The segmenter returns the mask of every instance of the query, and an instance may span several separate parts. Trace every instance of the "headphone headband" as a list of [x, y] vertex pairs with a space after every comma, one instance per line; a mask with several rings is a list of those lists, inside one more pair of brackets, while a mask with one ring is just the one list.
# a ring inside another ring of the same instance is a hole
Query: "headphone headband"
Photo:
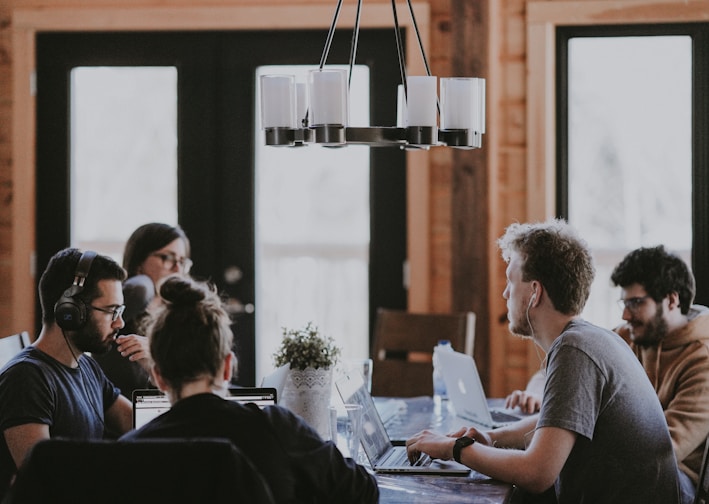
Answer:
[[64, 330], [76, 330], [81, 328], [85, 324], [87, 317], [87, 308], [84, 301], [76, 297], [82, 292], [93, 261], [97, 253], [89, 250], [82, 253], [76, 268], [72, 285], [64, 292], [62, 296], [55, 305], [54, 311], [56, 324]]
[[77, 286], [82, 289], [74, 293], [74, 295], [78, 294], [83, 288], [85, 281], [88, 276], [91, 265], [97, 254], [95, 251], [88, 250], [83, 252], [77, 265], [72, 286]]

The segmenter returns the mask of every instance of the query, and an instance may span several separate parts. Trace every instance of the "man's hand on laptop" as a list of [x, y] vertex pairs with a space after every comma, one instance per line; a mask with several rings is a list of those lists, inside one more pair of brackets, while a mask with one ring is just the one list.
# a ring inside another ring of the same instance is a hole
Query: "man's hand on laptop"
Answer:
[[522, 412], [526, 414], [534, 413], [539, 411], [541, 405], [542, 399], [540, 395], [529, 391], [515, 390], [509, 395], [507, 397], [505, 401], [505, 409], [513, 409], [518, 406]]
[[453, 447], [457, 438], [464, 436], [471, 437], [477, 442], [487, 445], [492, 445], [492, 440], [488, 433], [472, 428], [462, 428], [454, 432], [445, 435], [428, 430], [424, 430], [413, 436], [406, 441], [407, 454], [410, 464], [415, 464], [423, 452], [432, 458], [442, 460], [451, 460]]
[[427, 430], [424, 430], [409, 438], [406, 442], [408, 460], [412, 465], [416, 463], [423, 452], [433, 458], [443, 460], [448, 460], [452, 457], [452, 453], [456, 438]]

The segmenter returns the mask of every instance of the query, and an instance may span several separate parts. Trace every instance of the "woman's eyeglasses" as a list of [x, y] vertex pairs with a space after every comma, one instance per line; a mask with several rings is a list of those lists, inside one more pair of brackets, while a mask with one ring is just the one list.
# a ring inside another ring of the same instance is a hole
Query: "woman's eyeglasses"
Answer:
[[192, 260], [186, 257], [179, 257], [173, 253], [167, 253], [155, 252], [150, 255], [160, 258], [163, 262], [163, 266], [167, 269], [173, 269], [175, 265], [179, 265], [180, 270], [185, 273], [189, 273], [192, 265]]

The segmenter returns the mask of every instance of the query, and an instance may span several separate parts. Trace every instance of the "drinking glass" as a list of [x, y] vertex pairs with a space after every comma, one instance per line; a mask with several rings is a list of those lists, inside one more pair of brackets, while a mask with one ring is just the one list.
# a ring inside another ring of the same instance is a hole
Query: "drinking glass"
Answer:
[[362, 430], [362, 406], [358, 404], [347, 404], [329, 407], [330, 421], [330, 428], [331, 438], [343, 455], [358, 461], [359, 450]]

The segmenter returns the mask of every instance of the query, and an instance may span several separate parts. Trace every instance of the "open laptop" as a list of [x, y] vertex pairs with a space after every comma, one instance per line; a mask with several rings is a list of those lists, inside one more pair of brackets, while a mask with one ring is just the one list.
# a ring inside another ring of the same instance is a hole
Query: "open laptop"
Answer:
[[448, 396], [457, 416], [464, 418], [482, 427], [494, 429], [520, 420], [522, 416], [514, 414], [511, 410], [502, 410], [489, 407], [476, 365], [472, 356], [459, 352], [452, 351], [448, 352], [438, 352], [437, 357], [446, 386]]
[[[133, 413], [133, 428], [139, 428], [154, 418], [170, 409], [171, 405], [166, 395], [158, 389], [137, 389], [132, 393]], [[277, 396], [276, 388], [251, 388], [247, 387], [243, 388], [234, 387], [229, 389], [229, 393], [226, 399], [246, 403], [253, 402], [262, 408], [268, 405], [276, 404]]]
[[344, 403], [351, 403], [360, 404], [363, 409], [361, 444], [373, 470], [380, 473], [422, 474], [441, 475], [466, 475], [470, 473], [470, 469], [465, 466], [454, 461], [443, 461], [424, 456], [414, 465], [410, 464], [407, 458], [405, 446], [394, 446], [391, 441], [383, 424], [370, 394], [360, 373], [353, 372], [345, 374], [335, 382], [339, 393]]

